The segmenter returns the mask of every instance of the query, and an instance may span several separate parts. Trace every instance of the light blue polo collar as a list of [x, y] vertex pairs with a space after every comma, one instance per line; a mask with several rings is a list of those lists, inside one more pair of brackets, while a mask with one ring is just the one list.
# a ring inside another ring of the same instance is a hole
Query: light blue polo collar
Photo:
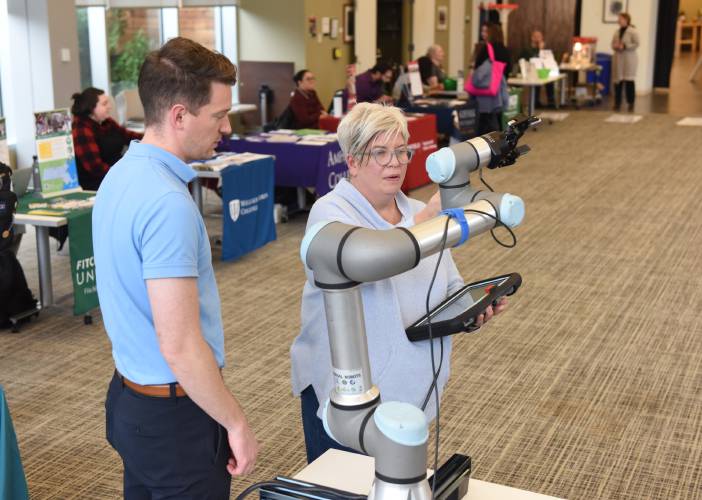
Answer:
[[185, 183], [191, 182], [197, 175], [196, 171], [176, 156], [169, 152], [159, 147], [143, 143], [138, 140], [132, 140], [126, 155], [133, 156], [140, 156], [149, 157], [157, 160], [171, 171]]

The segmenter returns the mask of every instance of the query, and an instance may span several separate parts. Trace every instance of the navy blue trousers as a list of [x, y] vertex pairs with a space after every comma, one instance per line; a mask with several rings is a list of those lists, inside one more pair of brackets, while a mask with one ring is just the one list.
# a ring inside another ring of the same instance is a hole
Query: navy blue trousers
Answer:
[[331, 448], [354, 453], [359, 453], [358, 451], [341, 445], [329, 436], [324, 429], [322, 420], [316, 415], [319, 407], [319, 402], [312, 386], [310, 384], [301, 394], [301, 410], [307, 457], [308, 463], [310, 463]]
[[120, 377], [116, 373], [109, 386], [105, 405], [107, 440], [122, 458], [124, 466], [124, 500], [202, 499], [229, 500], [231, 477], [225, 467], [231, 454], [226, 430], [187, 397], [158, 398], [141, 395], [124, 386]]

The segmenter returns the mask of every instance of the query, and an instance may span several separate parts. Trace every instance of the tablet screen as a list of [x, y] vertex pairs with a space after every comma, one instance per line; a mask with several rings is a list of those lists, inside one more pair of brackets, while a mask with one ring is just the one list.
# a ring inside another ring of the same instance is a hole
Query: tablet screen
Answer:
[[[437, 322], [450, 320], [460, 315], [489, 294], [490, 289], [503, 283], [510, 277], [508, 276], [486, 281], [470, 286], [465, 287], [450, 300], [431, 312], [431, 322]], [[415, 326], [424, 326], [428, 323], [426, 318]]]

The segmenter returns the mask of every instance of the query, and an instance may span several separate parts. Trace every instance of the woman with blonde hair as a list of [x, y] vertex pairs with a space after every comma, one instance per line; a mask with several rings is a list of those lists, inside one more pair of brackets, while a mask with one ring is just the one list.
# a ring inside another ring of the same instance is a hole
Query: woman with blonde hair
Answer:
[[[337, 221], [356, 226], [375, 229], [390, 229], [394, 227], [409, 227], [436, 216], [441, 208], [438, 193], [426, 204], [403, 195], [401, 188], [412, 153], [408, 145], [407, 120], [398, 108], [369, 103], [361, 103], [356, 105], [340, 123], [336, 133], [349, 170], [349, 180], [342, 179], [333, 190], [313, 204], [307, 223], [308, 228], [321, 221]], [[361, 285], [371, 371], [385, 401], [402, 401], [421, 407], [433, 381], [429, 341], [409, 342], [404, 329], [424, 314], [427, 289], [438, 260], [436, 255], [423, 260], [414, 269], [391, 278]], [[320, 403], [327, 399], [333, 386], [333, 379], [326, 317], [321, 289], [315, 286], [311, 270], [305, 267], [307, 278], [303, 291], [301, 313], [301, 331], [291, 347], [293, 393], [301, 397], [302, 417], [308, 461], [312, 461], [330, 448], [345, 449], [326, 434], [322, 425]], [[449, 251], [445, 251], [440, 263], [430, 298], [430, 307], [435, 307], [449, 295], [462, 287], [463, 282]], [[434, 340], [435, 351], [443, 356], [435, 361], [440, 368], [437, 388], [442, 391], [448, 379], [451, 348], [451, 338], [443, 338], [443, 351], [440, 339]], [[424, 413], [432, 420], [437, 412], [431, 397]], [[479, 324], [493, 316], [493, 309], [489, 308], [484, 318], [479, 318]], [[502, 302], [496, 306], [494, 313], [501, 312], [506, 305]]]

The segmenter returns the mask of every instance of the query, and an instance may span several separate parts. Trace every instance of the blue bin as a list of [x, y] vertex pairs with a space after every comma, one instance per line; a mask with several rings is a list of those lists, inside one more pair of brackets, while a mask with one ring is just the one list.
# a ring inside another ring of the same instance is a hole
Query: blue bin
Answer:
[[[601, 92], [602, 95], [608, 95], [610, 91], [612, 66], [612, 55], [605, 53], [596, 53], [595, 63], [602, 67], [597, 81], [602, 84], [603, 88]], [[593, 83], [595, 78], [595, 73], [590, 71], [587, 75], [587, 83]]]

